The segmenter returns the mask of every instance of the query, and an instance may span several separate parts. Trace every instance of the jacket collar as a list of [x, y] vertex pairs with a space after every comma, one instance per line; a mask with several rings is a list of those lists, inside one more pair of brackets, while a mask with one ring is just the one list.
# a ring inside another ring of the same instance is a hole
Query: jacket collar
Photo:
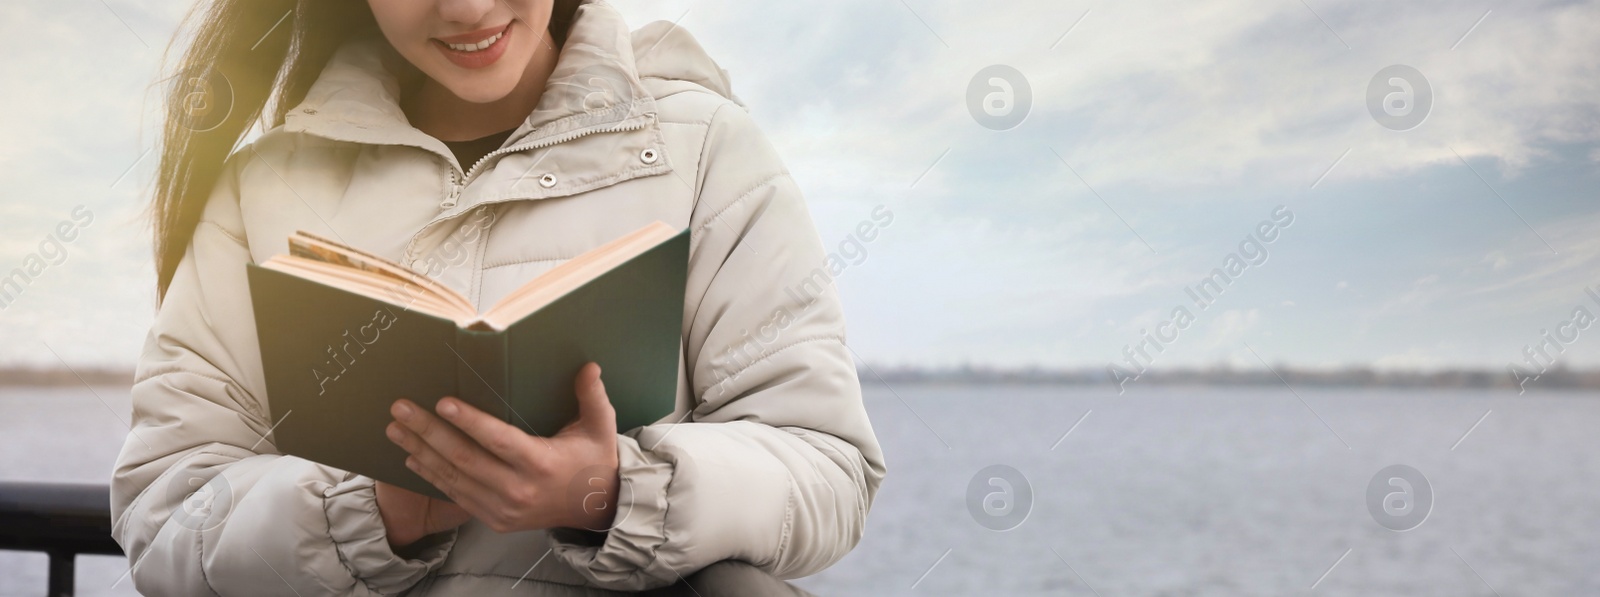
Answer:
[[[586, 0], [577, 10], [571, 29], [537, 106], [507, 140], [506, 147], [524, 144], [553, 144], [588, 131], [615, 127], [624, 121], [649, 119], [656, 111], [654, 100], [640, 82], [629, 31], [621, 15], [605, 1]], [[400, 82], [384, 64], [384, 55], [394, 53], [381, 33], [372, 31], [355, 35], [339, 47], [300, 103], [285, 115], [285, 132], [300, 132], [348, 142], [413, 146], [436, 152], [453, 163], [453, 154], [443, 142], [411, 126], [400, 105]]]

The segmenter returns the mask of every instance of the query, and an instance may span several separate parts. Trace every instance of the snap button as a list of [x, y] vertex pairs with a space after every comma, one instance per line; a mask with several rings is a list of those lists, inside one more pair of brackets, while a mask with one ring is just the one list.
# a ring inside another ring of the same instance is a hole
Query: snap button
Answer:
[[658, 155], [655, 149], [651, 148], [647, 148], [642, 151], [639, 158], [646, 164], [652, 164], [656, 162], [658, 158]]
[[556, 185], [557, 179], [553, 174], [547, 173], [541, 176], [539, 180], [540, 185], [545, 188], [550, 188]]

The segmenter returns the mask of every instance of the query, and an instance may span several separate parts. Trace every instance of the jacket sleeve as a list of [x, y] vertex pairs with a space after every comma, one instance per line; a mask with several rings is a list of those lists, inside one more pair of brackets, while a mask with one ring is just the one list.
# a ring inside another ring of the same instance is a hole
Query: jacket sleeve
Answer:
[[635, 590], [665, 585], [719, 560], [740, 559], [784, 579], [817, 573], [842, 557], [861, 539], [869, 506], [887, 469], [867, 417], [833, 278], [833, 259], [825, 255], [801, 194], [771, 146], [741, 107], [723, 104], [710, 123], [696, 180], [697, 202], [691, 221], [691, 250], [685, 306], [685, 354], [692, 404], [673, 419], [618, 436], [620, 484], [616, 520], [602, 540], [567, 531], [554, 532], [557, 554], [591, 581], [610, 589]]
[[411, 586], [445, 559], [456, 532], [438, 534], [407, 548], [407, 558], [392, 552], [375, 503], [374, 480], [278, 453], [268, 436], [271, 429], [245, 267], [251, 261], [239, 206], [239, 176], [256, 154], [248, 147], [230, 157], [147, 336], [132, 389], [132, 429], [117, 460], [112, 483], [113, 536], [130, 558], [133, 582], [140, 593], [154, 595], [268, 595], [395, 594]]

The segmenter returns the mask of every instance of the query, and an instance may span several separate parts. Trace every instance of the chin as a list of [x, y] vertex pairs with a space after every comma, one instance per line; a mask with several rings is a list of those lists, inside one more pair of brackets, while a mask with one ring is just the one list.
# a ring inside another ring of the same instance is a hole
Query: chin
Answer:
[[446, 86], [453, 94], [465, 101], [482, 104], [491, 103], [507, 97], [515, 87], [517, 80], [512, 78], [482, 74], [474, 74], [454, 78]]

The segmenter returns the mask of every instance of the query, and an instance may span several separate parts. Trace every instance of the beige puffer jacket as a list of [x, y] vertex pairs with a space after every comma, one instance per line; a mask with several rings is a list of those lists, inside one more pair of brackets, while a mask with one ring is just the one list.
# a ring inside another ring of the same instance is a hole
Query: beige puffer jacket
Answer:
[[[594, 589], [635, 590], [665, 585], [721, 559], [743, 560], [784, 579], [816, 573], [839, 559], [857, 543], [886, 466], [863, 405], [840, 306], [820, 241], [796, 183], [730, 90], [727, 77], [684, 29], [659, 21], [631, 34], [614, 8], [594, 1], [583, 5], [539, 106], [501, 148], [475, 165], [459, 165], [445, 145], [409, 125], [398, 105], [396, 82], [380, 65], [381, 37], [361, 37], [343, 46], [287, 121], [231, 156], [146, 341], [133, 390], [134, 427], [118, 459], [112, 484], [114, 535], [131, 559], [136, 588], [149, 595], [593, 595]], [[482, 308], [542, 272], [655, 219], [692, 230], [676, 413], [658, 423], [617, 436], [622, 483], [617, 527], [604, 536], [538, 532], [498, 534], [477, 521], [429, 538], [398, 555], [387, 546], [371, 479], [275, 452], [244, 264], [286, 252], [286, 237], [298, 228], [322, 234], [427, 272], [463, 293]]]

